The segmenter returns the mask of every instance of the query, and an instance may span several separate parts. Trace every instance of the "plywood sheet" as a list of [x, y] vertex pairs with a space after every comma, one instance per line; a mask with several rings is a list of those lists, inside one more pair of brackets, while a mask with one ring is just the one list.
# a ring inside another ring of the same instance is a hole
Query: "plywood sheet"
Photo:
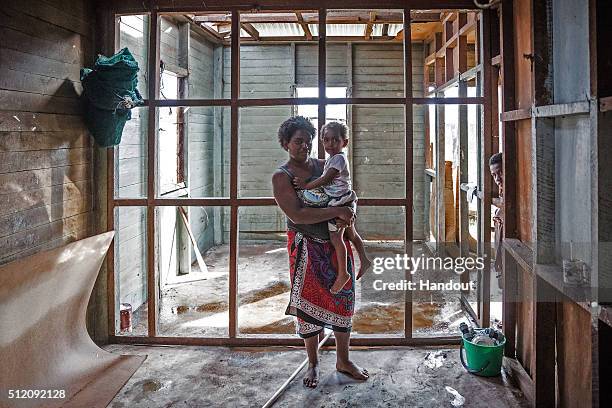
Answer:
[[114, 235], [111, 231], [9, 263], [0, 268], [0, 362], [0, 383], [4, 389], [65, 390], [65, 398], [8, 400], [7, 392], [0, 393], [0, 406], [37, 407], [78, 406], [105, 407], [145, 359], [141, 356], [120, 356], [109, 353], [99, 348], [88, 335], [85, 320], [87, 304], [100, 268]]

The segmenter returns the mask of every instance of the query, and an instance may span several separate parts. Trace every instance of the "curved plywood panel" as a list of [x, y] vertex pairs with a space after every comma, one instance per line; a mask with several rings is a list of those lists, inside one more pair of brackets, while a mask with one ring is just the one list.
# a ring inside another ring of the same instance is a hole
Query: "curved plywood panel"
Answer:
[[[0, 407], [68, 406], [91, 407], [106, 406], [144, 360], [145, 356], [122, 356], [109, 353], [101, 349], [91, 340], [86, 329], [86, 308], [98, 273], [114, 235], [111, 231], [28, 257], [0, 267]], [[9, 390], [65, 390], [65, 398], [41, 398], [9, 399]]]

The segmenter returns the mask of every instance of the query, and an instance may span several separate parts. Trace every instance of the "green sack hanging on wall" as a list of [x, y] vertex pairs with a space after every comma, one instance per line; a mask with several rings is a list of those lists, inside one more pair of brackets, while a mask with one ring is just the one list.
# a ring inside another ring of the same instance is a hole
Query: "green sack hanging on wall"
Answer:
[[127, 48], [123, 49], [111, 57], [99, 56], [93, 70], [82, 67], [80, 76], [84, 89], [83, 97], [86, 102], [85, 119], [88, 128], [98, 145], [105, 147], [117, 145], [120, 143], [123, 130], [126, 121], [131, 119], [131, 109], [137, 106], [143, 105], [143, 100], [137, 89], [137, 74], [139, 70], [138, 63]]

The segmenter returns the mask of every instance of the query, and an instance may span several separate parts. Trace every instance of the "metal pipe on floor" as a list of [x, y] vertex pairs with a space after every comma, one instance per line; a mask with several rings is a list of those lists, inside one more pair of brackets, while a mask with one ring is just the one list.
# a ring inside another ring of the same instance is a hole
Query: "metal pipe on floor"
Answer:
[[[308, 358], [306, 358], [291, 375], [279, 388], [273, 395], [261, 408], [268, 408], [273, 406], [276, 401], [288, 387], [290, 383], [300, 372], [308, 363]], [[318, 345], [318, 351], [331, 336], [334, 331], [330, 331], [323, 339]]]

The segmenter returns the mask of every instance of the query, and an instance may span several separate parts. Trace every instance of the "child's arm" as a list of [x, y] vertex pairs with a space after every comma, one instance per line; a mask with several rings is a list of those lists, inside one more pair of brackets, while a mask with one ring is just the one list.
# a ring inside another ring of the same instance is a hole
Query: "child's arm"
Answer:
[[305, 189], [313, 189], [324, 186], [330, 184], [335, 177], [338, 176], [339, 172], [336, 168], [328, 168], [322, 176], [308, 183], [307, 184], [304, 178], [294, 177], [293, 182], [298, 188]]

